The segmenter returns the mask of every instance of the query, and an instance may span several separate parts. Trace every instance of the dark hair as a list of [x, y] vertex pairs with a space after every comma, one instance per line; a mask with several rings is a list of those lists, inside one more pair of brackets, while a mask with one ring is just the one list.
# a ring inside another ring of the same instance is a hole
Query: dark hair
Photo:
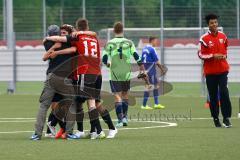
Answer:
[[120, 22], [116, 22], [113, 27], [114, 29], [114, 33], [118, 34], [123, 33], [123, 24]]
[[149, 43], [150, 43], [154, 40], [158, 38], [153, 36], [152, 36], [150, 37], [149, 38]]
[[206, 23], [209, 24], [209, 21], [214, 19], [218, 19], [220, 17], [215, 14], [209, 14], [205, 16]]
[[86, 19], [79, 18], [76, 22], [76, 28], [80, 31], [86, 31], [88, 28], [88, 20]]
[[72, 25], [67, 24], [63, 24], [60, 28], [60, 30], [65, 30], [69, 33], [67, 34], [71, 34], [73, 32], [74, 28]]

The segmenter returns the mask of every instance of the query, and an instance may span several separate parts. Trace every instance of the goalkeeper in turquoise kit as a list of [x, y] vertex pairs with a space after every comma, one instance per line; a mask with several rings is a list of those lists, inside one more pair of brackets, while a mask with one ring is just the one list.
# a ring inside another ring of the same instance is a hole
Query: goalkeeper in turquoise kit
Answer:
[[136, 50], [134, 43], [130, 40], [127, 39], [123, 37], [123, 26], [121, 22], [118, 22], [114, 24], [114, 30], [115, 38], [114, 38], [107, 43], [105, 47], [103, 52], [103, 56], [102, 60], [105, 65], [109, 68], [110, 68], [110, 83], [111, 89], [115, 97], [115, 108], [118, 120], [116, 127], [118, 127], [127, 126], [128, 124], [127, 114], [128, 110], [128, 92], [130, 88], [131, 68], [131, 62], [130, 60], [132, 56], [136, 61], [140, 67], [141, 72], [144, 72], [144, 68], [141, 62], [141, 59], [137, 53]]

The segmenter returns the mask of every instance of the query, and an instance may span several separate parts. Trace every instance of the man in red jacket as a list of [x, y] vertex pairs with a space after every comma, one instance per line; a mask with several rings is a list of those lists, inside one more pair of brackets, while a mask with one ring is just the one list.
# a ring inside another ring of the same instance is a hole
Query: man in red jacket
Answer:
[[227, 77], [229, 70], [229, 65], [227, 61], [227, 54], [228, 40], [226, 35], [222, 32], [218, 31], [218, 17], [214, 14], [208, 14], [205, 18], [209, 28], [209, 31], [200, 38], [200, 49], [198, 53], [199, 58], [203, 60], [203, 67], [210, 99], [210, 109], [213, 120], [216, 127], [221, 127], [221, 124], [219, 120], [218, 93], [218, 89], [220, 93], [221, 110], [223, 118], [223, 126], [227, 128], [232, 126], [229, 119], [231, 116], [232, 109], [227, 86], [228, 77]]

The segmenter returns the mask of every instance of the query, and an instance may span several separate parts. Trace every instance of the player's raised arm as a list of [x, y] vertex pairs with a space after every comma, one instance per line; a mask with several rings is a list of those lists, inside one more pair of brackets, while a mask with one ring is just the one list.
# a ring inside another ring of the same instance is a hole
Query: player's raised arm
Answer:
[[97, 36], [96, 32], [90, 31], [77, 31], [72, 33], [72, 37], [77, 37], [79, 35], [87, 35], [96, 37]]
[[65, 36], [49, 36], [51, 37], [46, 37], [45, 40], [47, 40], [57, 42], [67, 42], [67, 37]]

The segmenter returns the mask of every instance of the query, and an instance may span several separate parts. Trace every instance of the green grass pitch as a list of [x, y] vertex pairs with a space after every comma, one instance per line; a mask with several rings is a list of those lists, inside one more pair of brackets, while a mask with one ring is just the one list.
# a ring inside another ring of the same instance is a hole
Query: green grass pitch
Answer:
[[[239, 103], [240, 85], [232, 82], [229, 86], [233, 110], [232, 128], [228, 129], [222, 128], [214, 128], [208, 109], [204, 108], [206, 98], [200, 96], [200, 85], [193, 83], [174, 83], [172, 92], [159, 98], [161, 104], [165, 105], [166, 109], [160, 110], [144, 111], [140, 109], [142, 99], [137, 99], [137, 106], [130, 106], [129, 113], [132, 119], [137, 119], [130, 122], [127, 130], [120, 130], [116, 138], [111, 140], [106, 139], [100, 140], [95, 140], [83, 139], [74, 141], [45, 139], [36, 142], [28, 140], [32, 133], [27, 131], [32, 131], [34, 126], [34, 119], [14, 119], [17, 118], [34, 118], [38, 109], [38, 100], [42, 85], [35, 82], [19, 82], [17, 85], [17, 92], [14, 96], [5, 94], [6, 90], [6, 83], [0, 83], [0, 160], [51, 160], [55, 159], [60, 160], [70, 159], [73, 160], [77, 159], [88, 160], [104, 159], [119, 160], [150, 160], [154, 159], [159, 160], [192, 160], [190, 159], [199, 160], [207, 159], [222, 160], [234, 160], [239, 159], [240, 133], [240, 119], [236, 119], [239, 108]], [[150, 115], [155, 115], [157, 121], [161, 120], [167, 123], [155, 123], [155, 118]], [[177, 126], [165, 127], [168, 123], [177, 123]], [[89, 124], [85, 122], [85, 130], [89, 129]], [[112, 116], [115, 120], [115, 112], [111, 111]], [[9, 133], [7, 132], [22, 131], [19, 133]], [[102, 121], [104, 128], [106, 127]]]

